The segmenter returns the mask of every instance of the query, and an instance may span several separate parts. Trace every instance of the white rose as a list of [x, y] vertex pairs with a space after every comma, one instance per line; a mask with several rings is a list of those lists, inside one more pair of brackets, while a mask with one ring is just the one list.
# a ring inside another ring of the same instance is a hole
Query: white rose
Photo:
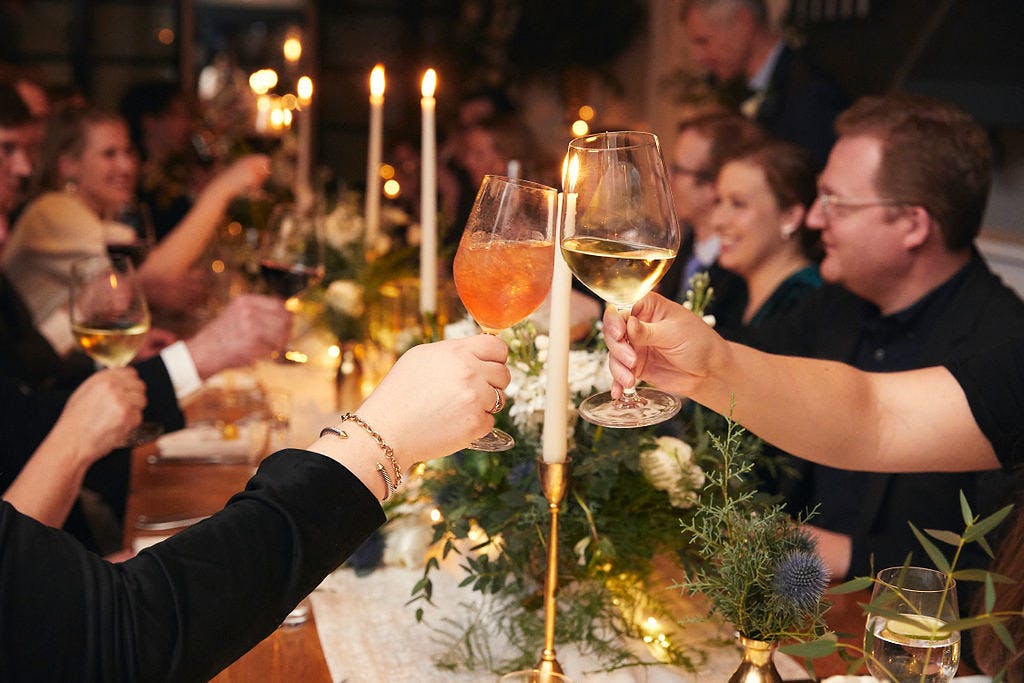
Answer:
[[355, 317], [362, 315], [364, 307], [362, 286], [350, 280], [340, 280], [332, 281], [325, 292], [325, 303], [333, 309], [343, 314]]
[[458, 339], [473, 336], [479, 332], [479, 327], [471, 318], [467, 317], [458, 321], [448, 324], [444, 328], [444, 339]]
[[704, 486], [705, 476], [701, 468], [693, 462], [693, 451], [690, 445], [675, 437], [663, 436], [656, 439], [657, 448], [641, 453], [639, 462], [641, 470], [652, 486], [669, 493], [670, 502], [673, 506], [683, 508], [691, 507], [697, 500], [697, 491]]
[[364, 231], [364, 221], [362, 216], [354, 212], [346, 205], [342, 204], [325, 217], [324, 222], [325, 237], [329, 245], [338, 250], [342, 250], [359, 239]]

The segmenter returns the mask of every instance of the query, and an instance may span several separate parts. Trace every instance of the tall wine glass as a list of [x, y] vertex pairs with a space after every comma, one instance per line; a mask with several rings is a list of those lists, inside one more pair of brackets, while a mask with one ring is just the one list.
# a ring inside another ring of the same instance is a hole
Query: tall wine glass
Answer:
[[[494, 334], [523, 320], [540, 306], [550, 289], [554, 254], [553, 237], [557, 191], [553, 188], [528, 181], [487, 174], [481, 185], [454, 259], [453, 276], [459, 296], [469, 313], [486, 333]], [[471, 448], [486, 451], [501, 451], [511, 449], [515, 440], [502, 430], [496, 429], [472, 443]]]
[[[286, 300], [296, 296], [322, 279], [325, 271], [324, 256], [324, 244], [322, 224], [311, 211], [301, 211], [293, 204], [282, 204], [275, 208], [270, 217], [266, 229], [261, 233], [258, 252], [261, 279], [267, 288], [277, 295]], [[291, 353], [286, 349], [276, 354], [278, 362], [289, 362]]]
[[270, 217], [267, 227], [260, 235], [259, 256], [261, 278], [266, 286], [277, 295], [285, 299], [295, 296], [322, 279], [324, 274], [324, 245], [320, 221], [309, 211], [301, 211], [292, 204], [282, 204], [275, 208]]
[[[146, 301], [130, 258], [122, 253], [108, 256], [92, 256], [81, 259], [72, 264], [72, 273], [70, 299], [70, 317], [73, 334], [79, 346], [95, 361], [106, 367], [125, 367], [132, 361], [143, 344], [150, 327], [150, 315]], [[156, 437], [163, 430], [159, 424], [146, 422], [136, 428], [128, 437], [127, 447], [145, 443]]]
[[884, 569], [878, 573], [869, 607], [865, 636], [865, 650], [868, 657], [867, 666], [871, 674], [881, 681], [948, 683], [956, 673], [960, 655], [960, 632], [947, 629], [946, 624], [959, 618], [955, 582], [940, 572], [926, 568], [901, 566]]
[[[566, 214], [561, 241], [562, 252], [569, 267], [581, 282], [624, 315], [628, 315], [635, 303], [652, 290], [674, 260], [680, 243], [680, 235], [658, 141], [652, 133], [628, 131], [603, 133], [575, 139], [569, 145], [570, 167], [578, 160], [578, 177], [569, 177], [566, 192]], [[656, 389], [627, 387], [620, 399], [614, 400], [609, 391], [593, 395], [583, 401], [579, 408], [580, 415], [594, 424], [619, 428], [641, 427], [664, 421], [676, 414], [682, 405], [679, 398]]]

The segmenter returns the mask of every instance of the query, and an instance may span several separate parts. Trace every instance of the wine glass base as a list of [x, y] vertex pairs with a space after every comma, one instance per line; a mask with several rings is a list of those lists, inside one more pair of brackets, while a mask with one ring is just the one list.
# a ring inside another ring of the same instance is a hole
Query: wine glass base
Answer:
[[682, 400], [677, 397], [659, 390], [639, 387], [636, 391], [636, 401], [613, 400], [610, 392], [604, 392], [592, 395], [583, 401], [579, 407], [579, 415], [592, 424], [613, 428], [637, 428], [660, 423], [669, 419], [678, 413], [682, 406]]
[[470, 449], [489, 452], [497, 452], [509, 450], [515, 445], [514, 439], [508, 433], [496, 428], [485, 436], [475, 440], [468, 445]]

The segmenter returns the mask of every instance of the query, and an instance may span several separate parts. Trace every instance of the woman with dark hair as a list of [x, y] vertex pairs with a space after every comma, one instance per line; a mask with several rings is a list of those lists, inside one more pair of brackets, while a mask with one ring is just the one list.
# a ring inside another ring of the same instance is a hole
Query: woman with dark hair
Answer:
[[788, 310], [822, 284], [816, 263], [820, 256], [819, 232], [808, 230], [803, 222], [816, 194], [814, 167], [809, 155], [798, 146], [782, 141], [766, 141], [740, 151], [724, 163], [717, 176], [716, 186], [717, 200], [711, 219], [719, 238], [719, 265], [741, 276], [747, 285], [747, 299], [730, 308], [715, 310], [716, 317], [726, 330], [760, 325], [772, 317]]
[[[66, 313], [71, 264], [80, 257], [105, 254], [109, 244], [133, 239], [133, 229], [113, 219], [134, 197], [138, 165], [124, 120], [115, 114], [92, 108], [61, 110], [51, 118], [45, 139], [42, 163], [36, 172], [35, 189], [39, 193], [22, 212], [3, 257], [3, 268], [31, 311], [34, 322], [61, 353], [72, 344]], [[214, 178], [205, 188], [183, 220], [145, 256], [138, 269], [149, 302], [168, 310], [189, 307], [202, 292], [195, 291], [195, 278], [189, 278], [190, 271], [208, 244], [233, 197], [258, 189], [270, 173], [269, 160], [260, 154], [241, 158]]]

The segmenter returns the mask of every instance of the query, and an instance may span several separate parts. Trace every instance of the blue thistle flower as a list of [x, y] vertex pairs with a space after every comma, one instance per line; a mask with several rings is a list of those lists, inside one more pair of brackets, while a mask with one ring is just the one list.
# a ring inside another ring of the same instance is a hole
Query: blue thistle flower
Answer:
[[532, 461], [526, 461], [513, 466], [509, 469], [508, 476], [508, 480], [511, 485], [517, 486], [525, 480], [532, 480], [536, 479], [536, 463]]
[[821, 560], [815, 553], [799, 550], [786, 553], [775, 566], [772, 585], [777, 596], [782, 600], [790, 603], [804, 611], [811, 611], [820, 599], [828, 583], [828, 574]]
[[346, 561], [346, 565], [354, 570], [357, 576], [364, 576], [370, 573], [379, 566], [382, 560], [385, 547], [385, 539], [383, 534], [378, 530], [365, 540]]

